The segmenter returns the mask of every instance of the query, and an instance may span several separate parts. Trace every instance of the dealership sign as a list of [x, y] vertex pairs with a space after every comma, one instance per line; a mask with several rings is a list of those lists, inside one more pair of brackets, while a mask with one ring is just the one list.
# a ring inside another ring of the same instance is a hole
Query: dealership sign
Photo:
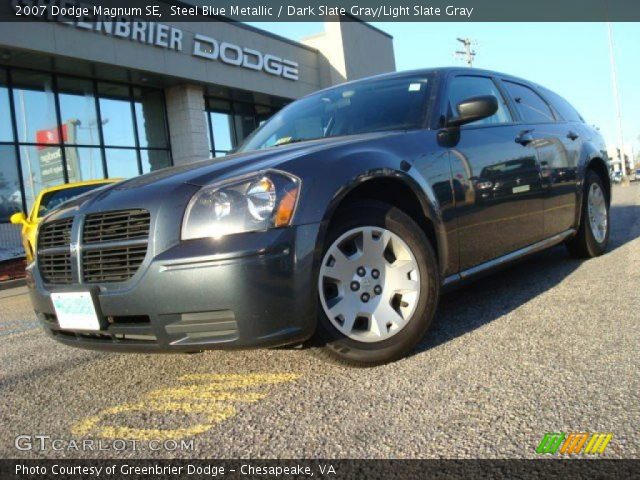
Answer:
[[[29, 9], [30, 16], [38, 16], [83, 30], [93, 31], [102, 34], [130, 40], [137, 43], [180, 52], [184, 52], [184, 33], [182, 29], [161, 23], [136, 20], [132, 17], [122, 16], [112, 17], [101, 14], [97, 7], [73, 2], [69, 0], [64, 1], [65, 8], [56, 5], [55, 1], [48, 2], [48, 8], [39, 8], [39, 0], [13, 0], [14, 9], [24, 12]], [[269, 53], [265, 53], [249, 48], [196, 33], [189, 50], [190, 54], [196, 57], [211, 61], [218, 61], [233, 66], [261, 72], [295, 81], [299, 79], [299, 66], [297, 62]], [[71, 11], [80, 13], [70, 15]], [[70, 9], [75, 5], [77, 9]]]
[[[67, 124], [63, 124], [60, 129], [56, 128], [47, 129], [41, 130], [36, 131], [36, 137], [37, 149], [40, 150], [44, 148], [49, 145], [55, 145], [60, 144], [63, 140], [66, 144], [69, 139], [69, 129]], [[62, 138], [60, 138], [60, 130], [62, 133]]]
[[[75, 132], [76, 122], [69, 122], [56, 127], [47, 129], [37, 130], [36, 135], [37, 148], [39, 163], [39, 172], [40, 182], [43, 187], [55, 186], [64, 183], [64, 167], [62, 159], [62, 142], [70, 144], [75, 143], [76, 136]], [[69, 146], [65, 146], [67, 175], [70, 182], [80, 181], [77, 147]]]

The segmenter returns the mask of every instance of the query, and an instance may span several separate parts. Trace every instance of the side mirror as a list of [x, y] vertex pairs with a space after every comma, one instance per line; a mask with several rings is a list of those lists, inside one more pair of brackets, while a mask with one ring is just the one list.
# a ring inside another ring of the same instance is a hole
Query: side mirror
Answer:
[[485, 96], [478, 96], [469, 98], [462, 101], [457, 105], [458, 117], [449, 120], [446, 126], [452, 126], [454, 127], [466, 124], [492, 116], [498, 111], [498, 101], [496, 97], [492, 95], [487, 95]]
[[10, 223], [18, 225], [21, 225], [25, 223], [27, 219], [26, 215], [22, 212], [18, 212], [13, 214], [10, 218]]

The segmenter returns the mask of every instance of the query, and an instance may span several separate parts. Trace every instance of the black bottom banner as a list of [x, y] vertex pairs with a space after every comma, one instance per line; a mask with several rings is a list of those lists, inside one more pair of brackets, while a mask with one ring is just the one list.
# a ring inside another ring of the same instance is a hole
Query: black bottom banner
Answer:
[[416, 479], [420, 478], [455, 479], [461, 478], [522, 479], [534, 478], [603, 479], [608, 478], [625, 479], [640, 478], [640, 460], [554, 460], [550, 459], [538, 460], [182, 460], [103, 460], [33, 460], [12, 460], [2, 459], [0, 463], [0, 480], [25, 479], [31, 480], [46, 479], [77, 480], [84, 479], [191, 479], [195, 480], [219, 478], [238, 479], [308, 479], [312, 478], [329, 479]]

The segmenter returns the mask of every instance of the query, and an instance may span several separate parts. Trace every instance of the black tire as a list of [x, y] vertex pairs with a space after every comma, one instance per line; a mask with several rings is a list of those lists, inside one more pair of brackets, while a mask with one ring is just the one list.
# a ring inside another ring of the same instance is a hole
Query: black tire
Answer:
[[609, 204], [606, 205], [607, 219], [607, 225], [605, 237], [601, 243], [597, 241], [592, 232], [589, 214], [588, 213], [588, 195], [592, 184], [597, 184], [603, 192], [606, 192], [601, 177], [594, 171], [590, 169], [586, 171], [582, 203], [581, 218], [580, 225], [577, 234], [566, 243], [567, 248], [571, 255], [577, 258], [592, 258], [602, 255], [606, 250], [610, 234], [610, 225]]
[[344, 233], [354, 228], [366, 226], [383, 227], [399, 236], [410, 248], [417, 262], [420, 275], [420, 294], [415, 311], [404, 327], [398, 333], [383, 341], [372, 343], [360, 342], [346, 336], [337, 329], [327, 317], [321, 305], [319, 305], [318, 324], [313, 344], [321, 346], [314, 351], [327, 359], [352, 366], [369, 367], [394, 361], [408, 355], [423, 338], [432, 322], [437, 307], [440, 283], [438, 264], [431, 244], [421, 227], [402, 210], [381, 202], [368, 201], [351, 204], [340, 211], [330, 227], [322, 253], [322, 257], [335, 240]]

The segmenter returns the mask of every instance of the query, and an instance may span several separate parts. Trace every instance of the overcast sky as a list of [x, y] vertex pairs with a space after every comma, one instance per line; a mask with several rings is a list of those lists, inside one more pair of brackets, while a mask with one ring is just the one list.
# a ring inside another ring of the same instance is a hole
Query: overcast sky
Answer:
[[[606, 23], [434, 23], [381, 22], [372, 24], [393, 36], [397, 70], [464, 64], [452, 56], [459, 47], [456, 37], [469, 37], [479, 42], [475, 47], [477, 54], [474, 66], [508, 73], [528, 79], [550, 88], [568, 99], [590, 124], [594, 124], [600, 128], [608, 144], [617, 144], [616, 116], [612, 90], [607, 31]], [[614, 23], [612, 26], [622, 108], [624, 142], [633, 143], [636, 154], [640, 151], [640, 53], [640, 23]], [[323, 30], [323, 23], [281, 23], [252, 23], [257, 27], [295, 40]]]

